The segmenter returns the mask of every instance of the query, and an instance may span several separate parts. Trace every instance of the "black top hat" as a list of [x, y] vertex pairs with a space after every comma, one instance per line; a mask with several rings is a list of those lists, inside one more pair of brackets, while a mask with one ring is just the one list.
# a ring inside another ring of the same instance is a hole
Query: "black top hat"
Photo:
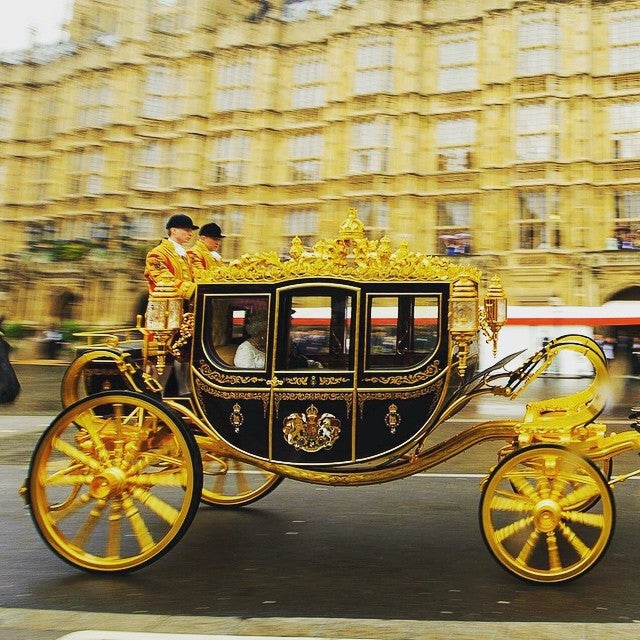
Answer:
[[199, 228], [198, 226], [194, 225], [192, 220], [189, 216], [182, 214], [176, 214], [171, 216], [166, 225], [166, 229], [174, 228], [185, 229], [190, 229], [194, 230]]
[[203, 225], [198, 235], [213, 238], [224, 238], [225, 236], [221, 234], [221, 228], [215, 223], [208, 223]]

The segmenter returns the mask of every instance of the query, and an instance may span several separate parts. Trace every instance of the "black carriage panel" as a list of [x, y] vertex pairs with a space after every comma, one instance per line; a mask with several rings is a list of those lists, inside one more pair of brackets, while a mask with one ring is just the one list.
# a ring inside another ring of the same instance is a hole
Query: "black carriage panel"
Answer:
[[365, 312], [362, 319], [361, 333], [363, 337], [358, 378], [357, 417], [358, 426], [355, 441], [356, 459], [362, 460], [386, 454], [402, 447], [418, 434], [441, 401], [445, 388], [445, 379], [449, 355], [449, 337], [447, 329], [447, 315], [449, 295], [449, 283], [402, 283], [378, 285], [367, 288], [364, 297]]
[[274, 354], [274, 370], [271, 427], [272, 456], [274, 460], [290, 463], [316, 465], [349, 462], [354, 460], [353, 435], [355, 384], [355, 365], [357, 361], [357, 321], [360, 297], [360, 289], [347, 282], [327, 279], [321, 282], [301, 280], [294, 285], [283, 286], [278, 291], [276, 304], [278, 321]]
[[267, 356], [273, 348], [273, 287], [249, 285], [206, 285], [198, 286], [192, 360], [193, 394], [200, 414], [225, 441], [243, 451], [262, 458], [269, 457], [268, 427], [270, 394], [269, 387], [271, 359]]

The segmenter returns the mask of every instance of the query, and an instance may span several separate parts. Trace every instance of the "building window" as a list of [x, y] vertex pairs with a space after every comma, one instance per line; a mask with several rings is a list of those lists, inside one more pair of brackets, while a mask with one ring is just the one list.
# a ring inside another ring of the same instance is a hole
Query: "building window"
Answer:
[[304, 20], [308, 19], [311, 12], [314, 12], [322, 16], [328, 16], [337, 9], [343, 6], [353, 6], [360, 0], [284, 0], [282, 12], [283, 20], [290, 22], [300, 20]]
[[293, 136], [289, 141], [289, 180], [293, 182], [304, 182], [319, 181], [321, 178], [321, 161], [323, 153], [323, 136], [318, 133], [309, 133]]
[[152, 239], [158, 235], [156, 227], [156, 216], [147, 212], [141, 212], [134, 216], [132, 220], [126, 220], [122, 229], [122, 233], [128, 233], [128, 239], [140, 241], [147, 241]]
[[185, 0], [149, 0], [149, 11], [150, 21], [149, 26], [151, 31], [168, 34], [173, 34], [187, 28], [187, 20], [188, 12]]
[[68, 193], [75, 195], [97, 195], [103, 193], [104, 157], [104, 152], [100, 149], [87, 148], [87, 149], [78, 150], [71, 154], [68, 175]]
[[77, 103], [77, 127], [84, 128], [103, 127], [109, 122], [109, 114], [112, 104], [111, 89], [107, 81], [102, 80], [94, 84], [85, 85], [78, 87], [76, 105]]
[[14, 130], [17, 117], [18, 93], [4, 89], [0, 94], [0, 140], [8, 140], [14, 137]]
[[369, 239], [378, 239], [387, 233], [389, 226], [389, 206], [387, 201], [383, 199], [361, 199], [359, 200], [351, 201], [349, 206], [356, 209], [358, 218], [362, 221], [365, 227], [365, 233]]
[[609, 25], [610, 69], [611, 73], [626, 73], [640, 70], [640, 9], [630, 9], [611, 12]]
[[146, 140], [140, 151], [136, 181], [135, 184], [137, 188], [146, 189], [165, 189], [173, 186], [173, 174], [175, 170], [176, 162], [174, 146], [172, 141], [164, 140]]
[[438, 171], [458, 171], [472, 168], [472, 149], [476, 142], [477, 121], [469, 117], [450, 120], [442, 120], [436, 123], [436, 138], [438, 166]]
[[291, 243], [294, 238], [298, 237], [305, 247], [312, 247], [316, 240], [318, 232], [318, 222], [319, 218], [318, 211], [313, 208], [291, 210], [286, 217], [285, 225], [285, 234], [283, 240], [284, 245], [283, 254], [288, 254]]
[[29, 161], [29, 184], [28, 186], [29, 200], [41, 202], [47, 200], [49, 196], [50, 182], [50, 167], [48, 158], [34, 158]]
[[613, 157], [617, 159], [637, 158], [640, 157], [640, 102], [624, 102], [611, 105], [610, 110], [611, 128], [613, 147]]
[[621, 191], [615, 194], [615, 218], [614, 222], [615, 228], [614, 234], [618, 242], [618, 247], [622, 249], [640, 249], [640, 191], [628, 190], [630, 191]]
[[254, 76], [255, 59], [249, 57], [243, 60], [228, 62], [220, 64], [217, 77], [216, 109], [220, 111], [247, 110], [253, 107], [253, 89], [255, 81]]
[[554, 10], [522, 14], [519, 19], [517, 35], [517, 76], [529, 76], [558, 73], [560, 29], [557, 14]]
[[144, 95], [142, 114], [144, 118], [159, 119], [177, 118], [182, 112], [183, 100], [185, 93], [186, 79], [184, 74], [177, 68], [159, 65], [155, 65], [148, 69]]
[[212, 209], [206, 220], [207, 222], [211, 221], [216, 223], [221, 227], [222, 233], [225, 237], [221, 247], [220, 252], [224, 260], [229, 260], [241, 255], [243, 249], [242, 244], [243, 240], [246, 235], [246, 230], [244, 220], [244, 214], [242, 211], [233, 209], [226, 210], [221, 207]]
[[444, 34], [440, 36], [438, 50], [438, 91], [445, 92], [467, 91], [478, 89], [477, 72], [478, 55], [477, 50], [477, 34], [470, 32], [462, 32], [460, 33]]
[[516, 157], [518, 162], [534, 162], [557, 160], [558, 136], [558, 108], [556, 103], [543, 103], [522, 104], [516, 106]]
[[110, 227], [109, 223], [105, 222], [98, 222], [91, 225], [90, 236], [92, 241], [97, 244], [101, 246], [106, 247], [108, 243], [110, 236]]
[[354, 123], [352, 127], [352, 147], [349, 170], [351, 174], [379, 173], [388, 171], [389, 152], [391, 147], [391, 122], [385, 118]]
[[472, 237], [471, 232], [472, 210], [471, 201], [464, 199], [441, 201], [437, 203], [437, 209], [436, 244], [438, 251], [449, 255], [454, 254], [467, 254], [471, 252], [471, 245]]
[[212, 140], [210, 144], [209, 171], [208, 182], [216, 184], [232, 183], [241, 184], [247, 182], [250, 153], [250, 140], [248, 135], [237, 133], [220, 136]]
[[356, 65], [354, 81], [354, 95], [361, 95], [391, 92], [393, 87], [393, 74], [394, 46], [391, 37], [368, 37], [357, 46], [355, 57]]
[[559, 226], [560, 218], [558, 212], [558, 202], [557, 193], [550, 194], [542, 191], [528, 191], [520, 192], [518, 198], [519, 217], [518, 222], [519, 235], [518, 248], [523, 249], [535, 249], [558, 248], [561, 244], [560, 230]]
[[326, 105], [326, 61], [318, 54], [312, 54], [301, 57], [303, 58], [294, 64], [292, 72], [292, 87], [291, 102], [293, 108], [316, 108]]

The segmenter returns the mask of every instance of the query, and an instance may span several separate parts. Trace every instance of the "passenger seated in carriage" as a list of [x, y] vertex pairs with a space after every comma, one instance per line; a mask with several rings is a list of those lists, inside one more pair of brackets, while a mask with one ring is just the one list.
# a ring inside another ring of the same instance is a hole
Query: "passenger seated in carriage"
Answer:
[[266, 319], [262, 316], [248, 318], [245, 328], [249, 338], [239, 345], [234, 357], [234, 365], [239, 368], [248, 369], [264, 369], [265, 365], [265, 356], [266, 334], [267, 326]]

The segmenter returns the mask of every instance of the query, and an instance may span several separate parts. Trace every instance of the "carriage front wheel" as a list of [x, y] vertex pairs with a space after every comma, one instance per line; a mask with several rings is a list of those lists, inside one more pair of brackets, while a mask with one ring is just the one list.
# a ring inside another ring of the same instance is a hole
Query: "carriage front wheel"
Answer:
[[[518, 577], [533, 582], [556, 583], [565, 582], [583, 574], [597, 564], [605, 552], [611, 540], [615, 521], [615, 507], [612, 492], [601, 472], [592, 461], [574, 452], [559, 446], [542, 444], [518, 450], [505, 458], [494, 468], [483, 487], [479, 510], [480, 524], [484, 540], [495, 559], [507, 570]], [[584, 512], [585, 501], [591, 504], [591, 511]]]
[[160, 557], [179, 541], [191, 523], [198, 507], [202, 486], [202, 462], [194, 437], [179, 418], [154, 399], [128, 391], [109, 391], [82, 399], [65, 409], [42, 434], [33, 453], [26, 487], [33, 520], [44, 542], [62, 559], [84, 570], [96, 572], [124, 572], [144, 567]]

